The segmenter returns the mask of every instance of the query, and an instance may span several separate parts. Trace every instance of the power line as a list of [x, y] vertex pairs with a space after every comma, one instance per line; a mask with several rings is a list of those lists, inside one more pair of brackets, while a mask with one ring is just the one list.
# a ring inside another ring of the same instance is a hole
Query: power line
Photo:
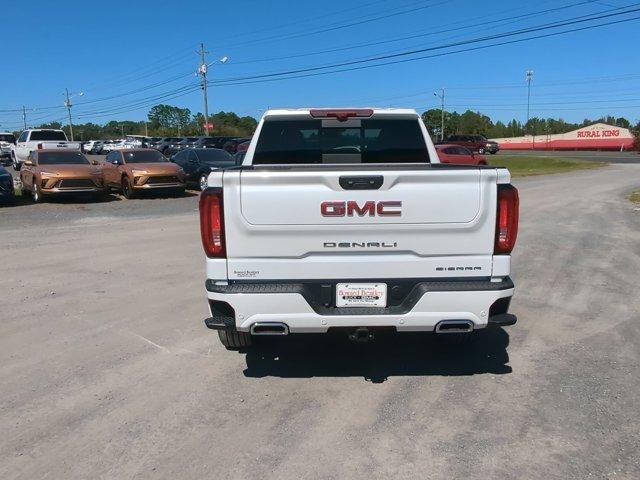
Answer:
[[[387, 13], [367, 20], [366, 16], [359, 15], [357, 21], [352, 21], [349, 23], [336, 23], [320, 29], [310, 31], [308, 30], [286, 35], [277, 35], [269, 37], [265, 37], [235, 44], [236, 45], [220, 44], [227, 48], [245, 46], [257, 43], [263, 44], [268, 42], [289, 40], [326, 33], [338, 30], [386, 19], [396, 16], [404, 15], [453, 1], [451, 0], [442, 0], [434, 5], [424, 4], [424, 0], [410, 4], [423, 4], [417, 7], [397, 12]], [[432, 2], [436, 0], [425, 0], [428, 2]], [[390, 12], [387, 8], [386, 12]]]
[[[442, 33], [446, 33], [478, 27], [487, 27], [487, 21], [466, 26], [454, 28], [450, 28], [413, 35], [397, 37], [381, 41], [369, 42], [343, 47], [322, 50], [297, 54], [236, 62], [235, 65], [258, 63], [281, 60], [288, 60], [305, 57], [318, 55], [326, 53], [333, 53], [397, 42], [418, 38], [436, 35]], [[515, 20], [534, 16], [538, 16], [567, 9], [582, 5], [594, 3], [597, 0], [587, 0], [549, 9], [500, 19], [495, 19], [491, 21], [492, 26], [504, 21]], [[455, 22], [454, 24], [464, 23], [469, 21]]]
[[[484, 42], [491, 40], [556, 28], [635, 12], [640, 11], [639, 8], [631, 10], [594, 17], [588, 19], [572, 20], [510, 32], [467, 40], [428, 48], [412, 50], [390, 55], [385, 55], [364, 59], [293, 70], [225, 79], [221, 79], [209, 84], [219, 86], [261, 83], [265, 81], [270, 81], [299, 78], [359, 70], [396, 64], [472, 51], [560, 35], [611, 25], [629, 22], [640, 18], [636, 17], [557, 32], [497, 43], [436, 54], [355, 67], [353, 65], [412, 55], [424, 52], [451, 48], [455, 46]], [[325, 72], [321, 71], [338, 67], [349, 67]]]

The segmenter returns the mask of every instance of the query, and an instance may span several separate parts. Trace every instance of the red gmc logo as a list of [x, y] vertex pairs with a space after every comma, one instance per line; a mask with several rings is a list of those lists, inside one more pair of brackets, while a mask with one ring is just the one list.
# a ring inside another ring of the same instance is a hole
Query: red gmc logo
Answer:
[[377, 216], [387, 217], [392, 216], [401, 216], [402, 201], [366, 201], [361, 206], [355, 201], [326, 201], [321, 203], [321, 215], [325, 217], [343, 217], [347, 216], [352, 217], [356, 215], [361, 217], [368, 216], [372, 217]]

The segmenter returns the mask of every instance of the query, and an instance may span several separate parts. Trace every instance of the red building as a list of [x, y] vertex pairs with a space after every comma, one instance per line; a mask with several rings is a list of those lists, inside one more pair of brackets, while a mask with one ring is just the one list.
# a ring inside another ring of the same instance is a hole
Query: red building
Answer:
[[500, 146], [500, 150], [627, 150], [632, 150], [634, 142], [634, 135], [627, 129], [601, 123], [597, 123], [586, 127], [562, 134], [541, 135], [494, 139]]

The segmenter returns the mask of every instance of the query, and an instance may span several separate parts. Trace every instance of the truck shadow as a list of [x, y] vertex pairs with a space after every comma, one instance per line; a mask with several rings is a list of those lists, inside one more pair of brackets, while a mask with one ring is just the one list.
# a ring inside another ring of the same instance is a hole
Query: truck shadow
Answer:
[[507, 351], [509, 336], [503, 328], [475, 332], [471, 341], [457, 345], [451, 343], [445, 338], [431, 334], [414, 333], [392, 334], [377, 336], [375, 342], [368, 344], [353, 344], [343, 336], [319, 335], [291, 335], [287, 337], [265, 337], [246, 353], [246, 368], [244, 372], [246, 377], [255, 378], [270, 376], [286, 378], [337, 377], [361, 377], [373, 383], [381, 383], [393, 376], [465, 376], [477, 374], [507, 374], [512, 372]]

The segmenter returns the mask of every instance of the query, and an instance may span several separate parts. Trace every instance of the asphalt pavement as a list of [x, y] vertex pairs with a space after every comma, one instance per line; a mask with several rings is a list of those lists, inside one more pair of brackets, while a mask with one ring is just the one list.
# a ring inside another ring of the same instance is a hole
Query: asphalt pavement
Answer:
[[0, 292], [0, 479], [161, 479], [452, 479], [640, 479], [640, 294], [640, 213], [624, 196], [640, 184], [640, 166], [619, 164], [595, 170], [515, 180], [521, 195], [521, 227], [512, 265], [516, 291], [511, 310], [520, 318], [515, 327], [484, 332], [471, 344], [460, 347], [442, 345], [429, 336], [413, 334], [383, 338], [370, 345], [354, 345], [339, 339], [289, 337], [248, 354], [225, 351], [201, 321], [207, 314], [204, 287], [205, 272], [198, 227], [197, 197], [147, 199], [23, 204], [0, 209], [1, 266]]

